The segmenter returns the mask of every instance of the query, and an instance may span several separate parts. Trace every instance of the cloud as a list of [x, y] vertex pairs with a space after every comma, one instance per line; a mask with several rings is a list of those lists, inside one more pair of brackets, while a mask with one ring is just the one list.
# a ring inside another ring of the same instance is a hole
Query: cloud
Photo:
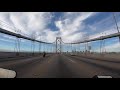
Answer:
[[[56, 16], [55, 13], [51, 12], [0, 12], [0, 27], [8, 30], [14, 32], [18, 33], [14, 30], [21, 30], [21, 32], [18, 32], [21, 33], [23, 35], [30, 37], [33, 35], [35, 36], [37, 40], [41, 40], [47, 42], [54, 42], [56, 39], [56, 37], [61, 37], [64, 42], [68, 43], [82, 41], [87, 37], [89, 36], [89, 38], [96, 38], [101, 36], [102, 35], [107, 35], [115, 33], [117, 33], [116, 27], [112, 15], [110, 15], [107, 17], [97, 20], [94, 18], [100, 18], [96, 16], [100, 13], [96, 12], [62, 12], [61, 16]], [[107, 51], [119, 51], [119, 47], [120, 48], [118, 43], [114, 43], [106, 46]], [[16, 38], [5, 35], [0, 34], [0, 40], [2, 41], [11, 42], [16, 40]], [[91, 22], [87, 23], [86, 24], [87, 20], [91, 19], [92, 18]], [[54, 27], [47, 27], [52, 24], [53, 24]], [[118, 19], [118, 25], [120, 25], [120, 21]], [[96, 20], [95, 21], [93, 24], [92, 20]], [[56, 17], [58, 17], [54, 20], [52, 19]], [[23, 39], [21, 42], [25, 42]], [[57, 28], [57, 30], [53, 30], [56, 28]], [[99, 51], [97, 48], [96, 51]], [[112, 42], [111, 40], [110, 42]]]
[[[10, 31], [15, 32], [15, 27], [18, 31], [19, 28], [21, 31], [20, 33], [26, 36], [30, 37], [34, 34], [35, 35], [37, 40], [40, 40], [40, 36], [42, 41], [51, 42], [55, 41], [56, 37], [62, 37], [63, 41], [66, 42], [75, 42], [83, 40], [90, 32], [90, 31], [95, 33], [91, 34], [90, 33], [90, 38], [93, 38], [101, 36], [99, 33], [103, 33], [110, 34], [115, 32], [113, 31], [117, 32], [115, 29], [115, 24], [113, 25], [114, 20], [113, 22], [112, 19], [110, 22], [111, 16], [102, 20], [96, 22], [91, 25], [85, 23], [87, 19], [91, 18], [93, 16], [100, 13], [94, 12], [63, 12], [63, 15], [62, 15], [55, 20], [52, 20], [52, 18], [56, 17], [55, 14], [56, 13], [50, 12], [0, 12], [0, 20], [3, 22], [0, 22], [0, 27], [4, 28]], [[50, 28], [47, 26], [51, 24], [51, 23], [55, 24], [53, 25], [59, 30], [55, 31], [54, 28]], [[6, 22], [7, 24], [7, 25], [5, 24]], [[88, 30], [86, 28], [87, 26]], [[105, 23], [107, 24], [104, 24]]]
[[[3, 41], [1, 42], [6, 42], [15, 43], [18, 39], [15, 37], [4, 34], [1, 34], [0, 32], [0, 42]], [[26, 40], [24, 39], [20, 39], [20, 42], [26, 42]]]
[[[58, 29], [58, 31], [51, 30], [55, 28], [50, 28], [46, 27], [52, 22], [52, 20], [54, 13], [46, 12], [0, 12], [0, 20], [2, 21], [1, 24], [2, 24], [1, 27], [13, 32], [14, 32], [19, 29], [22, 32], [18, 32], [29, 37], [31, 37], [33, 33], [34, 34], [36, 35], [36, 39], [40, 39], [40, 34], [42, 38], [42, 41], [51, 42], [56, 39], [57, 36], [59, 36], [63, 38], [63, 42], [64, 41], [68, 42], [67, 41], [71, 42], [71, 40], [77, 40], [81, 38], [82, 38], [84, 32], [80, 32], [80, 30], [84, 28], [84, 26], [83, 21], [93, 15], [95, 13], [90, 12], [86, 13], [76, 12], [70, 12], [64, 13], [62, 17], [55, 21], [53, 21]], [[4, 21], [5, 23], [2, 22]]]
[[90, 12], [83, 13], [79, 12], [73, 12], [75, 13], [71, 12], [64, 13], [64, 15], [61, 19], [60, 17], [60, 20], [55, 21], [56, 28], [57, 27], [60, 31], [61, 35], [60, 35], [63, 39], [63, 41], [69, 42], [67, 41], [71, 42], [75, 40], [79, 40], [83, 38], [82, 37], [84, 34], [85, 33], [80, 31], [86, 26], [83, 24], [83, 21], [95, 14], [96, 13]]
[[119, 43], [110, 44], [112, 45], [105, 46], [105, 48], [107, 51], [108, 52], [120, 52], [120, 43], [118, 42]]
[[[120, 43], [118, 41], [117, 43], [113, 43], [108, 45], [104, 45], [106, 46], [102, 48], [104, 48], [104, 51], [109, 52], [120, 52]], [[96, 48], [95, 50], [94, 48], [94, 51], [99, 52], [100, 50], [100, 48]]]
[[6, 28], [8, 29], [7, 30], [14, 32], [15, 32], [15, 31], [14, 27], [21, 30], [21, 34], [28, 35], [30, 37], [35, 31], [38, 35], [38, 33], [41, 34], [46, 28], [49, 23], [50, 23], [51, 15], [49, 12], [0, 12], [0, 20], [4, 21], [4, 22], [9, 24], [9, 26], [13, 26], [13, 29]]
[[9, 39], [6, 39], [0, 38], [0, 41], [9, 42], [9, 43], [13, 43], [15, 42]]
[[115, 31], [112, 27], [111, 29], [98, 33], [94, 34], [95, 35], [91, 35], [90, 34], [89, 39], [97, 38], [102, 36], [109, 35], [115, 33], [117, 33], [116, 30]]
[[[85, 26], [88, 27], [89, 31], [88, 34], [91, 36], [88, 38], [96, 38], [102, 36], [109, 35], [115, 33], [117, 33], [118, 32], [116, 28], [115, 22], [112, 15], [111, 15], [106, 18], [100, 20], [94, 23], [89, 25], [89, 24]], [[119, 24], [117, 25], [120, 25], [120, 21], [116, 22]], [[94, 32], [91, 34], [89, 34], [89, 32]]]
[[[59, 31], [53, 31], [50, 29], [45, 29], [43, 33], [45, 34], [45, 35], [41, 37], [41, 39], [47, 42], [53, 42], [57, 39], [55, 38], [59, 36]], [[39, 38], [40, 38], [40, 37], [39, 36]]]

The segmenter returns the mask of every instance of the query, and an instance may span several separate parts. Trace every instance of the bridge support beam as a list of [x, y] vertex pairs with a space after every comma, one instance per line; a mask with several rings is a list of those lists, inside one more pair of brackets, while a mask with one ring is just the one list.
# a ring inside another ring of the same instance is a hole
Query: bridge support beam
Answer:
[[61, 37], [56, 37], [56, 53], [59, 53], [57, 54], [61, 53], [62, 49], [61, 51], [62, 48], [62, 44], [61, 46], [62, 43], [62, 41]]

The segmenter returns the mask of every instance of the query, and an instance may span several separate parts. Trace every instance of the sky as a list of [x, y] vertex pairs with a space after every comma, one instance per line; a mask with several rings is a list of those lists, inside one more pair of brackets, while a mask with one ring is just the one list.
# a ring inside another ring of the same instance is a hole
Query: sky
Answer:
[[[94, 38], [99, 37], [102, 35], [107, 35], [118, 32], [116, 28], [114, 19], [113, 18], [113, 12], [0, 12], [0, 27], [12, 32], [19, 33], [28, 37], [31, 37], [31, 39], [34, 35], [36, 40], [40, 40], [46, 42], [54, 42], [56, 39], [56, 37], [61, 37], [63, 42], [64, 42], [68, 43], [81, 41], [87, 38]], [[13, 49], [14, 43], [16, 39], [16, 38], [7, 35], [1, 34], [0, 35], [0, 45], [1, 49], [0, 50], [4, 49], [8, 50]], [[119, 51], [119, 45], [118, 38], [113, 38], [115, 39], [110, 39], [106, 40], [106, 47], [108, 51]], [[120, 26], [120, 13], [118, 12], [114, 12], [118, 25], [119, 28]], [[25, 41], [31, 48], [30, 44], [31, 42], [25, 40], [21, 40], [24, 44], [23, 44], [20, 46], [24, 49], [22, 50], [27, 50], [25, 46]], [[94, 42], [90, 44], [94, 46], [93, 51], [94, 49], [94, 51], [99, 49], [99, 42]], [[84, 45], [81, 44], [81, 46], [84, 50]], [[11, 45], [7, 46], [8, 42]], [[38, 46], [35, 47], [37, 47], [36, 50], [38, 50]], [[76, 47], [79, 48], [79, 45]], [[46, 47], [48, 47], [47, 44]], [[40, 48], [43, 49], [43, 47]]]

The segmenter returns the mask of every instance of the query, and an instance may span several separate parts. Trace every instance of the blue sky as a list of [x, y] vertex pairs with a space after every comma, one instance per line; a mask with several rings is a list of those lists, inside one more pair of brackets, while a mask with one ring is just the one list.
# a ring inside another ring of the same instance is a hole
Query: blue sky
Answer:
[[[18, 32], [21, 34], [30, 37], [34, 34], [37, 40], [41, 40], [47, 42], [54, 42], [57, 36], [63, 37], [62, 38], [63, 41], [68, 43], [71, 42], [75, 42], [83, 40], [86, 38], [94, 38], [99, 37], [102, 35], [106, 35], [114, 33], [118, 32], [117, 31], [113, 17], [113, 13], [111, 12], [0, 12], [0, 27], [16, 33], [19, 33], [15, 31], [19, 29], [22, 32]], [[0, 50], [13, 50], [15, 41], [15, 38], [13, 37], [2, 34], [0, 34]], [[118, 38], [112, 38], [114, 39], [110, 39], [106, 40], [106, 47], [108, 51], [119, 51]], [[21, 47], [22, 50], [30, 51], [30, 41], [22, 40]], [[99, 51], [99, 41], [95, 43], [94, 42], [90, 44], [94, 46], [93, 50]], [[117, 13], [114, 13], [116, 17], [119, 28], [120, 26], [120, 14], [119, 12], [115, 12]], [[37, 51], [38, 49], [39, 48], [37, 42], [35, 50]], [[48, 47], [49, 51], [51, 50], [50, 44], [45, 46]], [[41, 46], [41, 50], [44, 51], [43, 49], [46, 47]], [[82, 45], [80, 46], [84, 48], [84, 45], [80, 44]], [[79, 45], [75, 47], [79, 48]], [[24, 46], [27, 45], [28, 47]]]

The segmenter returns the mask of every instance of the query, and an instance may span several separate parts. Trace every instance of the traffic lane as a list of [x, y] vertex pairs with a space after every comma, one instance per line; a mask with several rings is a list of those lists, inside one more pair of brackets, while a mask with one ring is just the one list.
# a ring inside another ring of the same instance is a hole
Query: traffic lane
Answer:
[[[18, 60], [16, 61], [20, 60], [24, 60], [24, 59], [36, 57], [43, 56], [43, 54], [39, 54], [41, 55], [33, 55], [25, 56], [21, 56], [9, 57], [0, 58], [0, 63], [3, 63], [6, 62], [4, 63], [14, 61]], [[47, 56], [51, 55], [53, 54], [47, 54]]]
[[41, 63], [39, 62], [32, 64], [28, 65], [30, 66], [25, 67], [23, 71], [22, 70], [21, 74], [18, 75], [18, 78], [72, 78], [74, 75], [68, 67], [66, 67], [66, 63], [65, 65], [63, 58], [64, 59], [61, 55], [57, 55], [57, 54], [55, 55], [45, 59], [44, 62]]
[[116, 78], [120, 78], [120, 75], [119, 70], [112, 67], [111, 68], [107, 66], [102, 65], [99, 63], [94, 63], [89, 61], [85, 58], [78, 57], [72, 56], [67, 56], [69, 55], [65, 56], [68, 57], [72, 59], [81, 65], [82, 64], [84, 64], [83, 67], [85, 69], [86, 73], [89, 72], [90, 76], [90, 77], [94, 75], [110, 75]]
[[47, 55], [44, 59], [43, 57], [35, 59], [30, 62], [30, 61], [26, 63], [23, 63], [15, 66], [13, 67], [12, 65], [11, 69], [16, 71], [17, 73], [17, 78], [32, 78], [33, 73], [34, 75], [35, 70], [37, 70], [37, 68], [35, 68], [48, 60], [46, 59], [52, 57], [52, 55], [48, 56]]
[[[18, 73], [18, 78], [91, 78], [95, 75], [112, 75], [110, 74], [112, 73], [107, 70], [102, 69], [93, 65], [93, 66], [90, 64], [83, 62], [79, 60], [79, 62], [74, 59], [67, 56], [61, 55], [55, 55], [48, 58], [45, 58], [42, 63], [39, 60], [26, 66], [23, 66], [25, 67], [19, 69], [18, 71], [19, 75]], [[113, 76], [113, 73], [112, 74]]]
[[[9, 69], [13, 69], [14, 67], [23, 66], [26, 64], [28, 64], [32, 63], [38, 59], [40, 59], [38, 60], [42, 59], [42, 56], [38, 56], [34, 57], [30, 57], [22, 59], [19, 59], [19, 58], [15, 60], [12, 61], [0, 62], [0, 67], [3, 68]], [[48, 58], [50, 55], [47, 55]]]
[[[42, 77], [46, 77], [61, 78], [80, 78], [89, 77], [89, 74], [85, 74], [87, 73], [83, 71], [86, 69], [83, 70], [84, 64], [83, 67], [80, 67], [82, 66], [75, 61], [71, 59], [70, 58], [60, 54], [55, 58], [54, 57], [54, 61], [53, 59], [50, 64], [51, 64], [48, 71], [50, 72], [44, 76]], [[51, 72], [51, 76], [50, 74]]]
[[38, 56], [36, 57], [29, 57], [21, 59], [17, 58], [16, 59], [16, 60], [7, 61], [1, 62], [0, 63], [0, 67], [6, 67], [16, 65], [22, 63], [31, 61], [37, 58], [40, 58], [42, 56]]
[[[6, 61], [10, 62], [8, 61], [13, 61], [17, 59], [20, 59], [18, 60], [29, 58], [38, 56], [38, 55], [34, 56], [30, 55], [32, 56], [21, 56], [9, 57], [0, 58], [0, 63], [3, 62], [8, 62]], [[39, 56], [40, 56], [41, 55], [39, 55]]]
[[96, 65], [100, 67], [104, 67], [104, 68], [109, 70], [113, 72], [118, 72], [116, 73], [120, 74], [120, 63], [115, 63], [117, 62], [113, 63], [115, 62], [110, 62], [99, 60], [90, 59], [81, 57], [73, 56], [68, 55], [70, 56], [68, 57], [74, 57], [84, 61], [88, 63], [92, 63], [90, 64]]
[[18, 74], [17, 78], [52, 78], [57, 77], [58, 70], [57, 72], [56, 69], [57, 62], [56, 58], [57, 60], [57, 55], [51, 55], [53, 56], [43, 58], [42, 63], [40, 60], [36, 60], [36, 62], [35, 62], [23, 67], [24, 68], [19, 68], [19, 70], [17, 70]]
[[[43, 58], [34, 59], [33, 62], [27, 63], [25, 64], [21, 63], [20, 65], [12, 66], [11, 65], [11, 69], [15, 70], [16, 72], [17, 70], [17, 78], [87, 78], [91, 77], [90, 78], [94, 76], [95, 75], [111, 75], [111, 72], [111, 71], [105, 69], [90, 63], [84, 62], [84, 60], [82, 61], [79, 59], [75, 59], [75, 58], [62, 55], [58, 55], [57, 54]], [[115, 73], [112, 73], [112, 75], [114, 75], [115, 77]], [[118, 76], [117, 74], [116, 76]]]
[[66, 66], [70, 71], [71, 69], [72, 78], [89, 78], [93, 77], [96, 73], [96, 71], [93, 71], [93, 68], [87, 64], [83, 62], [78, 63], [78, 62], [74, 60], [74, 59], [64, 55], [61, 56], [64, 58], [63, 60]]
[[[96, 61], [97, 60], [98, 62], [98, 60], [102, 62], [115, 63], [120, 63], [120, 60], [118, 60], [111, 58], [109, 59], [104, 57], [102, 58], [98, 58], [94, 57], [84, 56], [76, 55], [76, 57], [80, 57], [83, 58], [81, 57], [88, 59], [90, 59]], [[101, 55], [101, 57], [102, 57], [102, 56]]]
[[98, 70], [94, 71], [93, 68], [94, 67], [90, 68], [91, 66], [88, 66], [88, 64], [82, 62], [80, 63], [76, 62], [75, 60], [63, 55], [59, 55], [55, 58], [53, 58], [55, 59], [51, 61], [51, 64], [49, 68], [48, 69], [47, 73], [44, 75], [43, 76], [43, 77], [52, 78], [50, 77], [55, 78], [92, 78], [95, 74], [99, 74], [95, 72]]
[[47, 70], [47, 73], [41, 77], [46, 78], [75, 78], [76, 77], [76, 73], [74, 73], [70, 70], [72, 69], [68, 67], [67, 65], [70, 63], [71, 63], [70, 67], [71, 67], [71, 65], [75, 64], [72, 62], [73, 63], [70, 62], [69, 61], [69, 60], [65, 58], [60, 54], [56, 55], [56, 57], [52, 58], [50, 62], [49, 61], [49, 66]]

